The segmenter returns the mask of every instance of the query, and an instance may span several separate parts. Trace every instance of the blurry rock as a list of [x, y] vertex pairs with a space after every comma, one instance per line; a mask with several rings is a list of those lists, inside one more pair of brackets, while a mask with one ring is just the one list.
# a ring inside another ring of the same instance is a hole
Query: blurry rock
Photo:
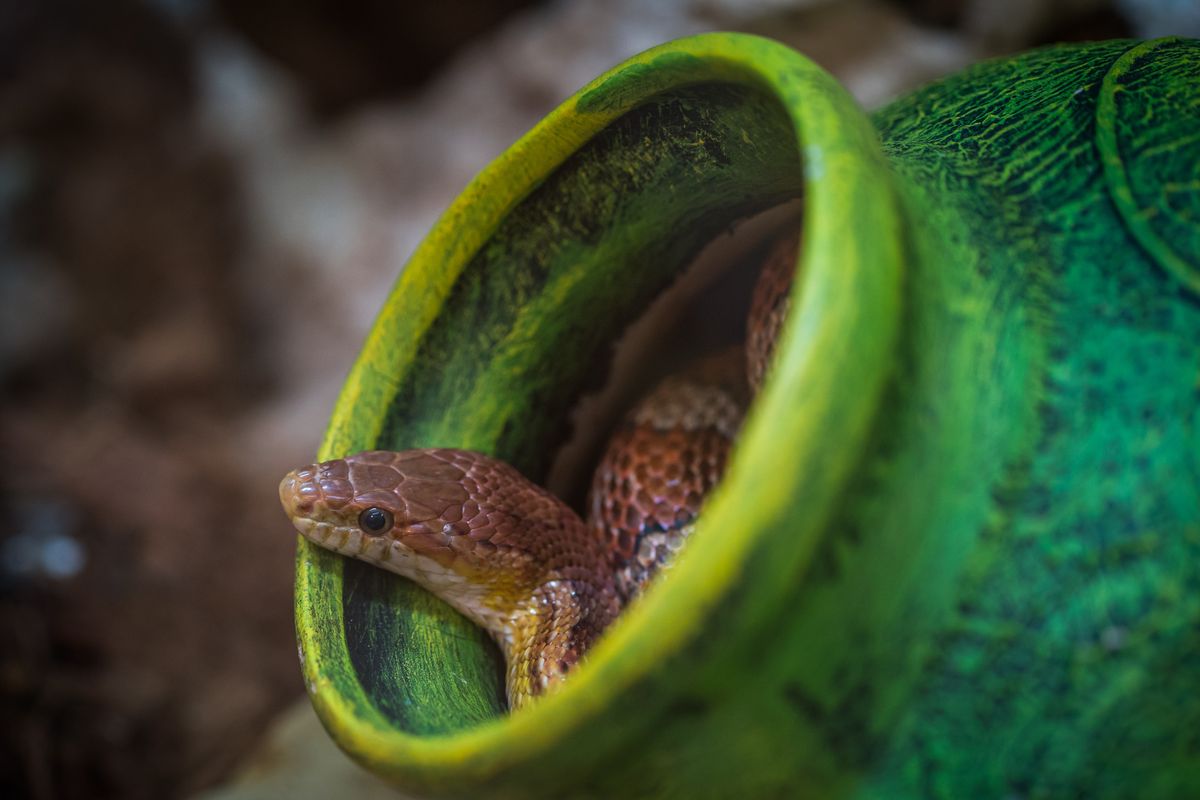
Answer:
[[337, 114], [364, 103], [394, 97], [423, 84], [464, 44], [491, 30], [515, 11], [536, 5], [538, 0], [440, 0], [436, 3], [396, 3], [385, 0], [357, 0], [353, 2], [326, 0], [262, 0], [252, 3], [218, 0], [215, 4], [223, 19], [276, 62], [298, 76], [309, 106], [319, 115]]
[[1116, 5], [1130, 22], [1137, 36], [1145, 38], [1169, 36], [1200, 37], [1200, 4], [1194, 0], [1115, 0]]
[[35, 164], [27, 152], [19, 147], [0, 148], [0, 380], [8, 378], [12, 371], [46, 356], [54, 347], [63, 345], [69, 338], [73, 316], [74, 297], [70, 286], [47, 262], [46, 258], [30, 252], [18, 244], [13, 219], [19, 207], [28, 197], [35, 179]]
[[898, 4], [906, 9], [921, 23], [955, 30], [966, 39], [991, 54], [996, 55], [1040, 44], [1068, 41], [1084, 41], [1132, 36], [1127, 23], [1113, 7], [1113, 0], [1063, 0], [1059, 2], [1045, 2], [1037, 0], [898, 0]]
[[917, 24], [891, 4], [869, 0], [844, 0], [838, 4], [817, 6], [805, 13], [776, 19], [767, 18], [745, 27], [748, 31], [778, 39], [810, 58], [838, 78], [866, 109], [875, 108], [917, 86], [961, 69], [987, 53], [978, 43], [958, 33]]
[[0, 797], [164, 797], [216, 780], [246, 748], [272, 710], [302, 690], [294, 661], [290, 615], [291, 536], [276, 511], [272, 480], [244, 473], [236, 419], [274, 375], [259, 359], [254, 325], [234, 275], [241, 242], [237, 179], [191, 113], [190, 46], [141, 3], [50, 0], [0, 12], [0, 244], [0, 516], [9, 521], [0, 538], [0, 616], [5, 643], [0, 652]]
[[78, 575], [86, 564], [87, 554], [83, 545], [76, 536], [77, 516], [75, 508], [54, 498], [41, 498], [37, 501], [20, 504], [11, 528], [0, 541], [0, 586], [5, 586], [17, 581], [29, 581], [41, 579], [68, 580]]
[[317, 718], [307, 698], [302, 698], [276, 720], [257, 753], [243, 764], [238, 774], [228, 786], [198, 796], [197, 800], [272, 800], [285, 797], [297, 800], [322, 800], [329, 797], [348, 797], [357, 800], [405, 800], [403, 795], [353, 762], [335, 746]]
[[42, 259], [16, 250], [0, 251], [0, 381], [9, 377], [14, 370], [28, 366], [67, 342], [73, 329], [75, 297], [69, 284]]
[[1002, 3], [991, 0], [966, 0], [961, 24], [965, 33], [988, 46], [1002, 50], [1011, 50], [1040, 40], [1051, 31], [1068, 26], [1071, 20], [1083, 17], [1109, 6], [1109, 0], [1057, 0], [1051, 3], [1040, 0], [1008, 0]]
[[177, 307], [169, 313], [151, 314], [147, 324], [122, 341], [119, 347], [110, 348], [97, 367], [112, 384], [113, 389], [137, 407], [154, 413], [213, 391], [214, 386], [227, 380], [234, 357], [232, 336], [221, 330], [221, 321], [200, 307]]

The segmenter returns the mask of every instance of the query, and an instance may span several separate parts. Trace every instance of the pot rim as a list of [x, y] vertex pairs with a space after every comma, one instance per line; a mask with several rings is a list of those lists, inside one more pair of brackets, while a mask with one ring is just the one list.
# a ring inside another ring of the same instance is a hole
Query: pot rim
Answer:
[[[698, 527], [737, 531], [736, 535], [695, 537], [671, 574], [621, 617], [564, 687], [517, 713], [450, 734], [414, 735], [394, 728], [382, 714], [341, 693], [329, 674], [341, 664], [318, 637], [319, 618], [332, 612], [310, 593], [323, 573], [342, 570], [342, 560], [299, 538], [296, 573], [296, 622], [306, 686], [323, 724], [342, 748], [368, 767], [402, 784], [431, 787], [470, 784], [543, 757], [572, 731], [596, 722], [612, 699], [646, 677], [660, 661], [703, 634], [707, 614], [728, 597], [753, 552], [769, 539], [782, 550], [771, 575], [752, 588], [756, 597], [781, 603], [810, 561], [829, 516], [863, 450], [881, 400], [899, 328], [905, 252], [900, 210], [876, 133], [867, 116], [831, 76], [803, 56], [778, 42], [747, 34], [713, 33], [677, 40], [646, 51], [605, 73], [566, 101], [486, 168], [448, 209], [416, 251], [392, 292], [406, 292], [406, 276], [423, 275], [421, 313], [400, 318], [384, 307], [340, 395], [318, 457], [323, 461], [360, 448], [347, 420], [387, 400], [363, 386], [380, 375], [374, 354], [398, 336], [413, 341], [431, 324], [459, 273], [508, 212], [569, 156], [610, 123], [664, 90], [713, 81], [751, 87], [776, 97], [792, 122], [804, 172], [804, 233], [789, 318], [782, 333], [775, 366], [749, 414], [727, 472]], [[798, 502], [809, 510], [805, 530], [778, 531], [770, 524]], [[796, 462], [818, 468], [795, 471]]]

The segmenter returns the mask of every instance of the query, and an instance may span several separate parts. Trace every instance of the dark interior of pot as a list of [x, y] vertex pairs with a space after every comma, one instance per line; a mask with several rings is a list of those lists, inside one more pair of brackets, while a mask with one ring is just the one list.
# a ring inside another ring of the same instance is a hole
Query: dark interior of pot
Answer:
[[745, 346], [752, 296], [764, 262], [778, 238], [799, 228], [803, 202], [798, 198], [738, 222], [712, 239], [667, 288], [661, 292], [621, 335], [612, 348], [604, 386], [579, 398], [570, 412], [571, 435], [556, 451], [544, 485], [586, 517], [587, 498], [594, 472], [613, 431], [623, 417], [663, 379], [688, 367], [699, 359], [731, 347]]
[[[803, 178], [793, 124], [774, 98], [739, 83], [700, 83], [657, 94], [608, 124], [530, 190], [501, 220], [462, 269], [433, 320], [416, 341], [397, 342], [408, 360], [385, 379], [390, 397], [378, 437], [369, 446], [397, 450], [414, 447], [449, 446], [481, 450], [507, 460], [536, 481], [545, 483], [556, 453], [569, 437], [572, 407], [605, 382], [615, 342], [709, 242], [745, 218], [800, 195]], [[363, 563], [345, 561], [341, 588], [344, 633], [351, 669], [369, 701], [391, 726], [413, 734], [438, 734], [468, 727], [505, 712], [502, 659], [485, 634], [417, 586]], [[570, 490], [580, 482], [569, 477], [555, 480]], [[416, 261], [409, 269], [431, 269]]]

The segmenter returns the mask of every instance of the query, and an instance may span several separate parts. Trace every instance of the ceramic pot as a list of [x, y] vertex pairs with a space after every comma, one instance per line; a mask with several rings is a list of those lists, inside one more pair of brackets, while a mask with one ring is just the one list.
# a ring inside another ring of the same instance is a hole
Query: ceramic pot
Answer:
[[780, 44], [746, 35], [710, 34], [663, 45], [611, 70], [555, 111], [479, 176], [436, 225], [396, 283], [345, 385], [319, 456], [371, 449], [451, 445], [491, 452], [540, 481], [566, 432], [572, 403], [602, 375], [611, 343], [705, 243], [738, 219], [802, 195], [804, 239], [777, 363], [749, 416], [727, 474], [675, 569], [621, 618], [564, 688], [517, 714], [505, 715], [498, 655], [485, 636], [430, 595], [392, 575], [299, 542], [295, 604], [303, 668], [314, 705], [337, 744], [370, 769], [414, 793], [442, 797], [881, 797], [1200, 796], [1200, 113], [1200, 42], [1171, 40], [1063, 46], [982, 64], [867, 115], [822, 69]]

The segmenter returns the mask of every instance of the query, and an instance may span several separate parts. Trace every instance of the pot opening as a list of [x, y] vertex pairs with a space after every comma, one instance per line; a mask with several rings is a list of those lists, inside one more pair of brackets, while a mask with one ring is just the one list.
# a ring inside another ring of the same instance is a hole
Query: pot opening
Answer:
[[[586, 422], [582, 434], [571, 441], [572, 409], [605, 382], [616, 341], [637, 342], [637, 318], [680, 293], [693, 299], [675, 313], [711, 315], [720, 309], [743, 321], [753, 277], [735, 267], [754, 266], [753, 249], [789, 209], [747, 226], [724, 245], [735, 254], [698, 295], [676, 279], [704, 248], [741, 221], [800, 196], [803, 179], [794, 126], [776, 97], [751, 86], [711, 81], [654, 94], [603, 127], [551, 171], [533, 181], [522, 198], [505, 209], [472, 211], [469, 189], [430, 237], [450, 247], [456, 242], [451, 228], [488, 227], [480, 246], [459, 262], [424, 247], [410, 264], [376, 329], [387, 323], [389, 314], [416, 316], [423, 298], [417, 285], [455, 275], [426, 328], [387, 341], [377, 331], [362, 359], [378, 354], [371, 367], [389, 376], [380, 381], [390, 393], [375, 438], [357, 449], [450, 446], [481, 450], [508, 461], [538, 483], [549, 485], [579, 510], [604, 423]], [[347, 560], [342, 568], [341, 603], [348, 664], [380, 722], [413, 735], [436, 735], [468, 728], [505, 713], [502, 658], [484, 633], [417, 587], [368, 565]], [[536, 163], [537, 131], [513, 149], [511, 160]], [[685, 350], [699, 341], [686, 335], [657, 345]], [[650, 378], [654, 371], [635, 361], [630, 375]], [[526, 172], [493, 168], [480, 181], [496, 172], [529, 180]], [[609, 420], [621, 412], [618, 402], [607, 412]], [[338, 415], [355, 413], [348, 405], [339, 405]]]

